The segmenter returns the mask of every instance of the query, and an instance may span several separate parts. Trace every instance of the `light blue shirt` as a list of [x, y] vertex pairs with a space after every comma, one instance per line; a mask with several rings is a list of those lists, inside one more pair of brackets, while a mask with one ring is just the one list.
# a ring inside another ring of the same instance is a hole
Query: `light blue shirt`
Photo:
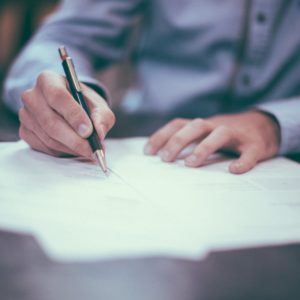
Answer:
[[128, 55], [126, 46], [128, 42], [130, 33], [138, 19], [142, 19], [141, 32], [137, 43], [131, 54], [137, 70], [140, 101], [135, 112], [146, 112], [155, 115], [190, 117], [205, 117], [220, 113], [239, 112], [255, 106], [272, 114], [277, 118], [281, 128], [281, 154], [300, 152], [300, 2], [296, 0], [131, 0], [65, 0], [61, 5], [57, 13], [48, 20], [18, 58], [12, 68], [5, 85], [5, 102], [16, 111], [21, 106], [20, 95], [26, 89], [32, 87], [39, 73], [45, 69], [63, 73], [57, 53], [57, 48], [62, 44], [66, 45], [74, 59], [82, 81], [99, 84], [95, 79], [95, 70], [103, 69], [121, 60]]

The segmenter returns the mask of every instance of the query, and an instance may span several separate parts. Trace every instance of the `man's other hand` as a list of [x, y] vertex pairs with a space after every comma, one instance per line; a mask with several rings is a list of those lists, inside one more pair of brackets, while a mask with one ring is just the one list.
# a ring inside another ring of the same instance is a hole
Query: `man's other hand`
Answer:
[[227, 115], [217, 116], [207, 119], [196, 119], [192, 120], [184, 119], [175, 119], [166, 125], [151, 136], [145, 148], [145, 154], [152, 155], [158, 154], [164, 162], [170, 162], [174, 161], [182, 150], [190, 144], [196, 142], [197, 144], [192, 154], [185, 159], [186, 166], [191, 167], [200, 167], [210, 155], [220, 150], [229, 150], [239, 154], [239, 158], [231, 163], [229, 168], [230, 172], [237, 174], [245, 173], [250, 170], [259, 162], [265, 160], [274, 156], [278, 153], [280, 141], [280, 128], [276, 121], [270, 116], [258, 111], [251, 111], [249, 112], [233, 115]]
[[[83, 156], [89, 158], [92, 156], [92, 151], [86, 139], [92, 132], [92, 124], [89, 118], [83, 109], [73, 98], [67, 88], [67, 83], [64, 77], [55, 73], [46, 71], [39, 75], [35, 85], [32, 89], [25, 91], [22, 95], [22, 99], [24, 106], [19, 112], [19, 116], [21, 124], [19, 132], [21, 138], [27, 142], [33, 149], [55, 156], [65, 156], [69, 155], [76, 156]], [[104, 99], [92, 89], [82, 83], [83, 92], [91, 111], [91, 118], [99, 136], [103, 140], [108, 132], [113, 126], [115, 122], [115, 117]]]

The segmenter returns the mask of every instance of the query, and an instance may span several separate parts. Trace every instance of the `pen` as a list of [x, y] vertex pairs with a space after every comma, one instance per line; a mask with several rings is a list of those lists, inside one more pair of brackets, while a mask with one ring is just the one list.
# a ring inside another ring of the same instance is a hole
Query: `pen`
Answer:
[[[69, 85], [70, 91], [73, 97], [82, 107], [90, 118], [90, 110], [84, 98], [81, 86], [76, 73], [74, 64], [72, 58], [68, 54], [67, 49], [63, 46], [59, 48], [59, 53], [62, 60], [62, 65]], [[92, 150], [96, 157], [103, 172], [106, 174], [108, 170], [106, 162], [104, 149], [99, 137], [96, 131], [92, 121], [91, 121], [93, 126], [93, 130], [92, 134], [88, 137], [88, 141]]]

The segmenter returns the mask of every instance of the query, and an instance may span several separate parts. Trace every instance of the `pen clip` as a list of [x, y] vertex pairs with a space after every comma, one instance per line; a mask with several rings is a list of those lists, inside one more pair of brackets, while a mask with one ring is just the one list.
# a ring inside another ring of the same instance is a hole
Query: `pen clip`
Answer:
[[63, 64], [66, 64], [68, 68], [65, 71], [70, 75], [72, 83], [77, 92], [82, 92], [82, 89], [80, 83], [76, 74], [75, 67], [72, 58], [69, 56], [67, 51], [65, 47], [64, 46], [60, 46], [58, 50], [61, 58], [63, 62]]
[[75, 67], [71, 58], [69, 57], [67, 57], [66, 60], [65, 60], [68, 65], [70, 73], [70, 75], [74, 84], [74, 86], [77, 92], [82, 92], [82, 89], [79, 81], [75, 71]]

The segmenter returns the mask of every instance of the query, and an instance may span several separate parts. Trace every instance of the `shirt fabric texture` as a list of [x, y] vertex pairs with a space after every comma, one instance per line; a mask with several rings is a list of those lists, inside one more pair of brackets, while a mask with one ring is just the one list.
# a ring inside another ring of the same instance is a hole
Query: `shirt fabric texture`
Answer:
[[[9, 106], [16, 111], [21, 107], [21, 92], [32, 87], [39, 73], [45, 70], [50, 70], [63, 74], [57, 52], [59, 46], [65, 44], [74, 60], [81, 81], [102, 87], [95, 79], [95, 71], [104, 69], [131, 54], [137, 73], [139, 101], [134, 113], [148, 113], [154, 116], [185, 117], [207, 117], [215, 114], [224, 113], [241, 112], [254, 107], [271, 114], [278, 120], [281, 130], [280, 155], [300, 151], [300, 36], [300, 2], [295, 0], [115, 0], [66, 0], [61, 3], [58, 11], [48, 19], [19, 56], [14, 64], [6, 81], [4, 92], [4, 99]], [[141, 20], [140, 34], [137, 43], [131, 53], [126, 50], [130, 34], [138, 20]]]

